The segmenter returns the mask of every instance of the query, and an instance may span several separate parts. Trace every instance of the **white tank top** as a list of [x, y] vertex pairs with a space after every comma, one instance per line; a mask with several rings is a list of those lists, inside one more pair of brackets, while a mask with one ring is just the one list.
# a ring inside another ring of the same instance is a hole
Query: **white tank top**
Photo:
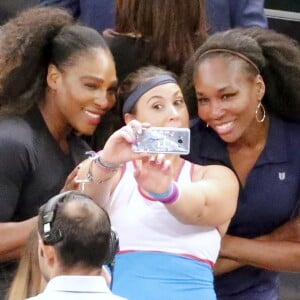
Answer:
[[[121, 179], [111, 197], [110, 207], [106, 207], [109, 213], [111, 219], [112, 225], [118, 233], [120, 241], [120, 251], [153, 251], [166, 252], [191, 257], [214, 264], [218, 256], [220, 248], [221, 237], [217, 229], [213, 227], [209, 227], [190, 225], [186, 225], [178, 221], [167, 209], [163, 203], [148, 200], [143, 197], [138, 190], [136, 181], [133, 176], [134, 166], [131, 161], [125, 165], [125, 170]], [[177, 182], [182, 183], [191, 182], [192, 166], [191, 162], [185, 161], [180, 173]]]

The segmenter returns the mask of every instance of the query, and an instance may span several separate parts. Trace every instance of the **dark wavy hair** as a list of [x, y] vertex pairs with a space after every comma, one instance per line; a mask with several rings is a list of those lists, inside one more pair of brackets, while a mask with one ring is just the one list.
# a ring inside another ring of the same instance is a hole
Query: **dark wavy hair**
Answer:
[[186, 1], [180, 0], [116, 0], [116, 31], [120, 33], [132, 33], [140, 37], [150, 45], [151, 51], [150, 63], [163, 66], [177, 74], [181, 73], [184, 64], [198, 46], [206, 39], [207, 33], [205, 10], [205, 5], [203, 0], [190, 0]]
[[53, 64], [60, 69], [75, 62], [74, 57], [93, 48], [100, 47], [104, 49], [108, 49], [107, 45], [99, 33], [92, 29], [84, 26], [76, 25], [72, 16], [65, 10], [59, 8], [49, 7], [42, 8], [37, 7], [26, 10], [3, 25], [0, 30], [0, 115], [13, 114], [23, 114], [36, 104], [44, 100], [47, 86], [46, 76], [49, 64]]
[[269, 29], [255, 28], [249, 28], [245, 29], [234, 29], [223, 32], [213, 34], [203, 45], [199, 47], [195, 53], [186, 64], [184, 69], [184, 73], [180, 80], [184, 95], [188, 105], [191, 117], [195, 117], [197, 110], [197, 103], [195, 95], [193, 80], [194, 72], [199, 64], [206, 59], [215, 56], [222, 56], [226, 59], [239, 59], [244, 70], [249, 74], [253, 74], [255, 71], [251, 65], [236, 56], [226, 52], [214, 52], [202, 55], [206, 51], [214, 49], [228, 49], [240, 53], [244, 55], [256, 64], [262, 76], [266, 86], [266, 91], [263, 99], [263, 103], [268, 111], [286, 119], [300, 121], [300, 48], [298, 43], [294, 40], [285, 35], [281, 34]]

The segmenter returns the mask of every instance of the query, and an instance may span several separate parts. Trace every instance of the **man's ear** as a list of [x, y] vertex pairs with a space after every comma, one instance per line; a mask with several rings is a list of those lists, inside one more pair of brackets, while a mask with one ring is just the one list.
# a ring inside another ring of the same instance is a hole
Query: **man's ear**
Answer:
[[51, 64], [48, 66], [47, 77], [47, 83], [50, 88], [54, 90], [58, 89], [57, 88], [57, 84], [59, 79], [61, 75], [61, 72], [55, 65]]
[[45, 245], [41, 239], [39, 237], [39, 241], [38, 248], [39, 254], [43, 259], [47, 265], [51, 266], [55, 263], [56, 259], [56, 253], [54, 247], [50, 245]]
[[38, 239], [38, 253], [40, 257], [44, 258], [43, 243], [40, 237]]
[[124, 116], [124, 120], [125, 124], [127, 124], [134, 119], [136, 119], [134, 114], [128, 113], [127, 112]]
[[265, 94], [265, 84], [263, 79], [261, 75], [259, 75], [261, 74], [257, 75], [256, 80], [257, 94], [258, 102], [260, 102], [264, 96]]

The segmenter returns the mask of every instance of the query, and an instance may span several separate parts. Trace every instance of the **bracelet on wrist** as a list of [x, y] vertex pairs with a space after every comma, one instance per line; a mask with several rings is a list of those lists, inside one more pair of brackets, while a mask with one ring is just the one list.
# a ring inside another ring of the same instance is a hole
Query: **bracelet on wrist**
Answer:
[[158, 201], [164, 204], [170, 204], [175, 202], [179, 198], [180, 194], [180, 190], [178, 184], [174, 181], [173, 181], [171, 186], [167, 192], [163, 193], [155, 193], [147, 192], [147, 193], [144, 191], [139, 187], [139, 191], [143, 197], [149, 200], [154, 201]]
[[115, 172], [120, 168], [122, 167], [122, 164], [111, 163], [103, 160], [102, 155], [102, 150], [97, 153], [94, 151], [87, 151], [86, 154], [88, 154], [91, 159], [96, 162], [99, 167], [108, 172]]
[[93, 163], [96, 161], [92, 158], [90, 163], [88, 171], [86, 175], [86, 180], [87, 178], [88, 182], [95, 182], [99, 184], [103, 183], [109, 180], [114, 176], [112, 175], [111, 175], [105, 178], [99, 179], [101, 178], [96, 178], [93, 176], [92, 169]]
[[122, 166], [119, 164], [113, 163], [103, 160], [102, 155], [102, 151], [101, 151], [95, 155], [94, 156], [92, 159], [94, 160], [97, 165], [97, 166], [101, 167], [104, 171], [109, 172], [114, 172], [118, 171], [118, 169]]
[[150, 197], [159, 201], [160, 200], [162, 200], [168, 197], [172, 194], [173, 190], [173, 184], [171, 184], [170, 188], [164, 193], [156, 193], [148, 192], [148, 194]]
[[101, 184], [109, 180], [114, 176], [112, 175], [102, 179], [94, 177], [92, 171], [92, 167], [94, 160], [90, 158], [91, 159], [89, 167], [84, 179], [75, 179], [75, 182], [80, 184], [81, 186], [81, 192], [85, 193], [85, 185], [89, 183], [94, 182], [100, 184]]

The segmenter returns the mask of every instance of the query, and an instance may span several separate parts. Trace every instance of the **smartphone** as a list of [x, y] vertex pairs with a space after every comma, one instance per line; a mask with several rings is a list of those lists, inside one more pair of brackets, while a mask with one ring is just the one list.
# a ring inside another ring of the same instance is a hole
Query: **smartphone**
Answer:
[[142, 130], [142, 133], [136, 135], [136, 141], [132, 146], [133, 152], [161, 153], [170, 154], [188, 154], [190, 150], [190, 128], [160, 127], [150, 127]]

